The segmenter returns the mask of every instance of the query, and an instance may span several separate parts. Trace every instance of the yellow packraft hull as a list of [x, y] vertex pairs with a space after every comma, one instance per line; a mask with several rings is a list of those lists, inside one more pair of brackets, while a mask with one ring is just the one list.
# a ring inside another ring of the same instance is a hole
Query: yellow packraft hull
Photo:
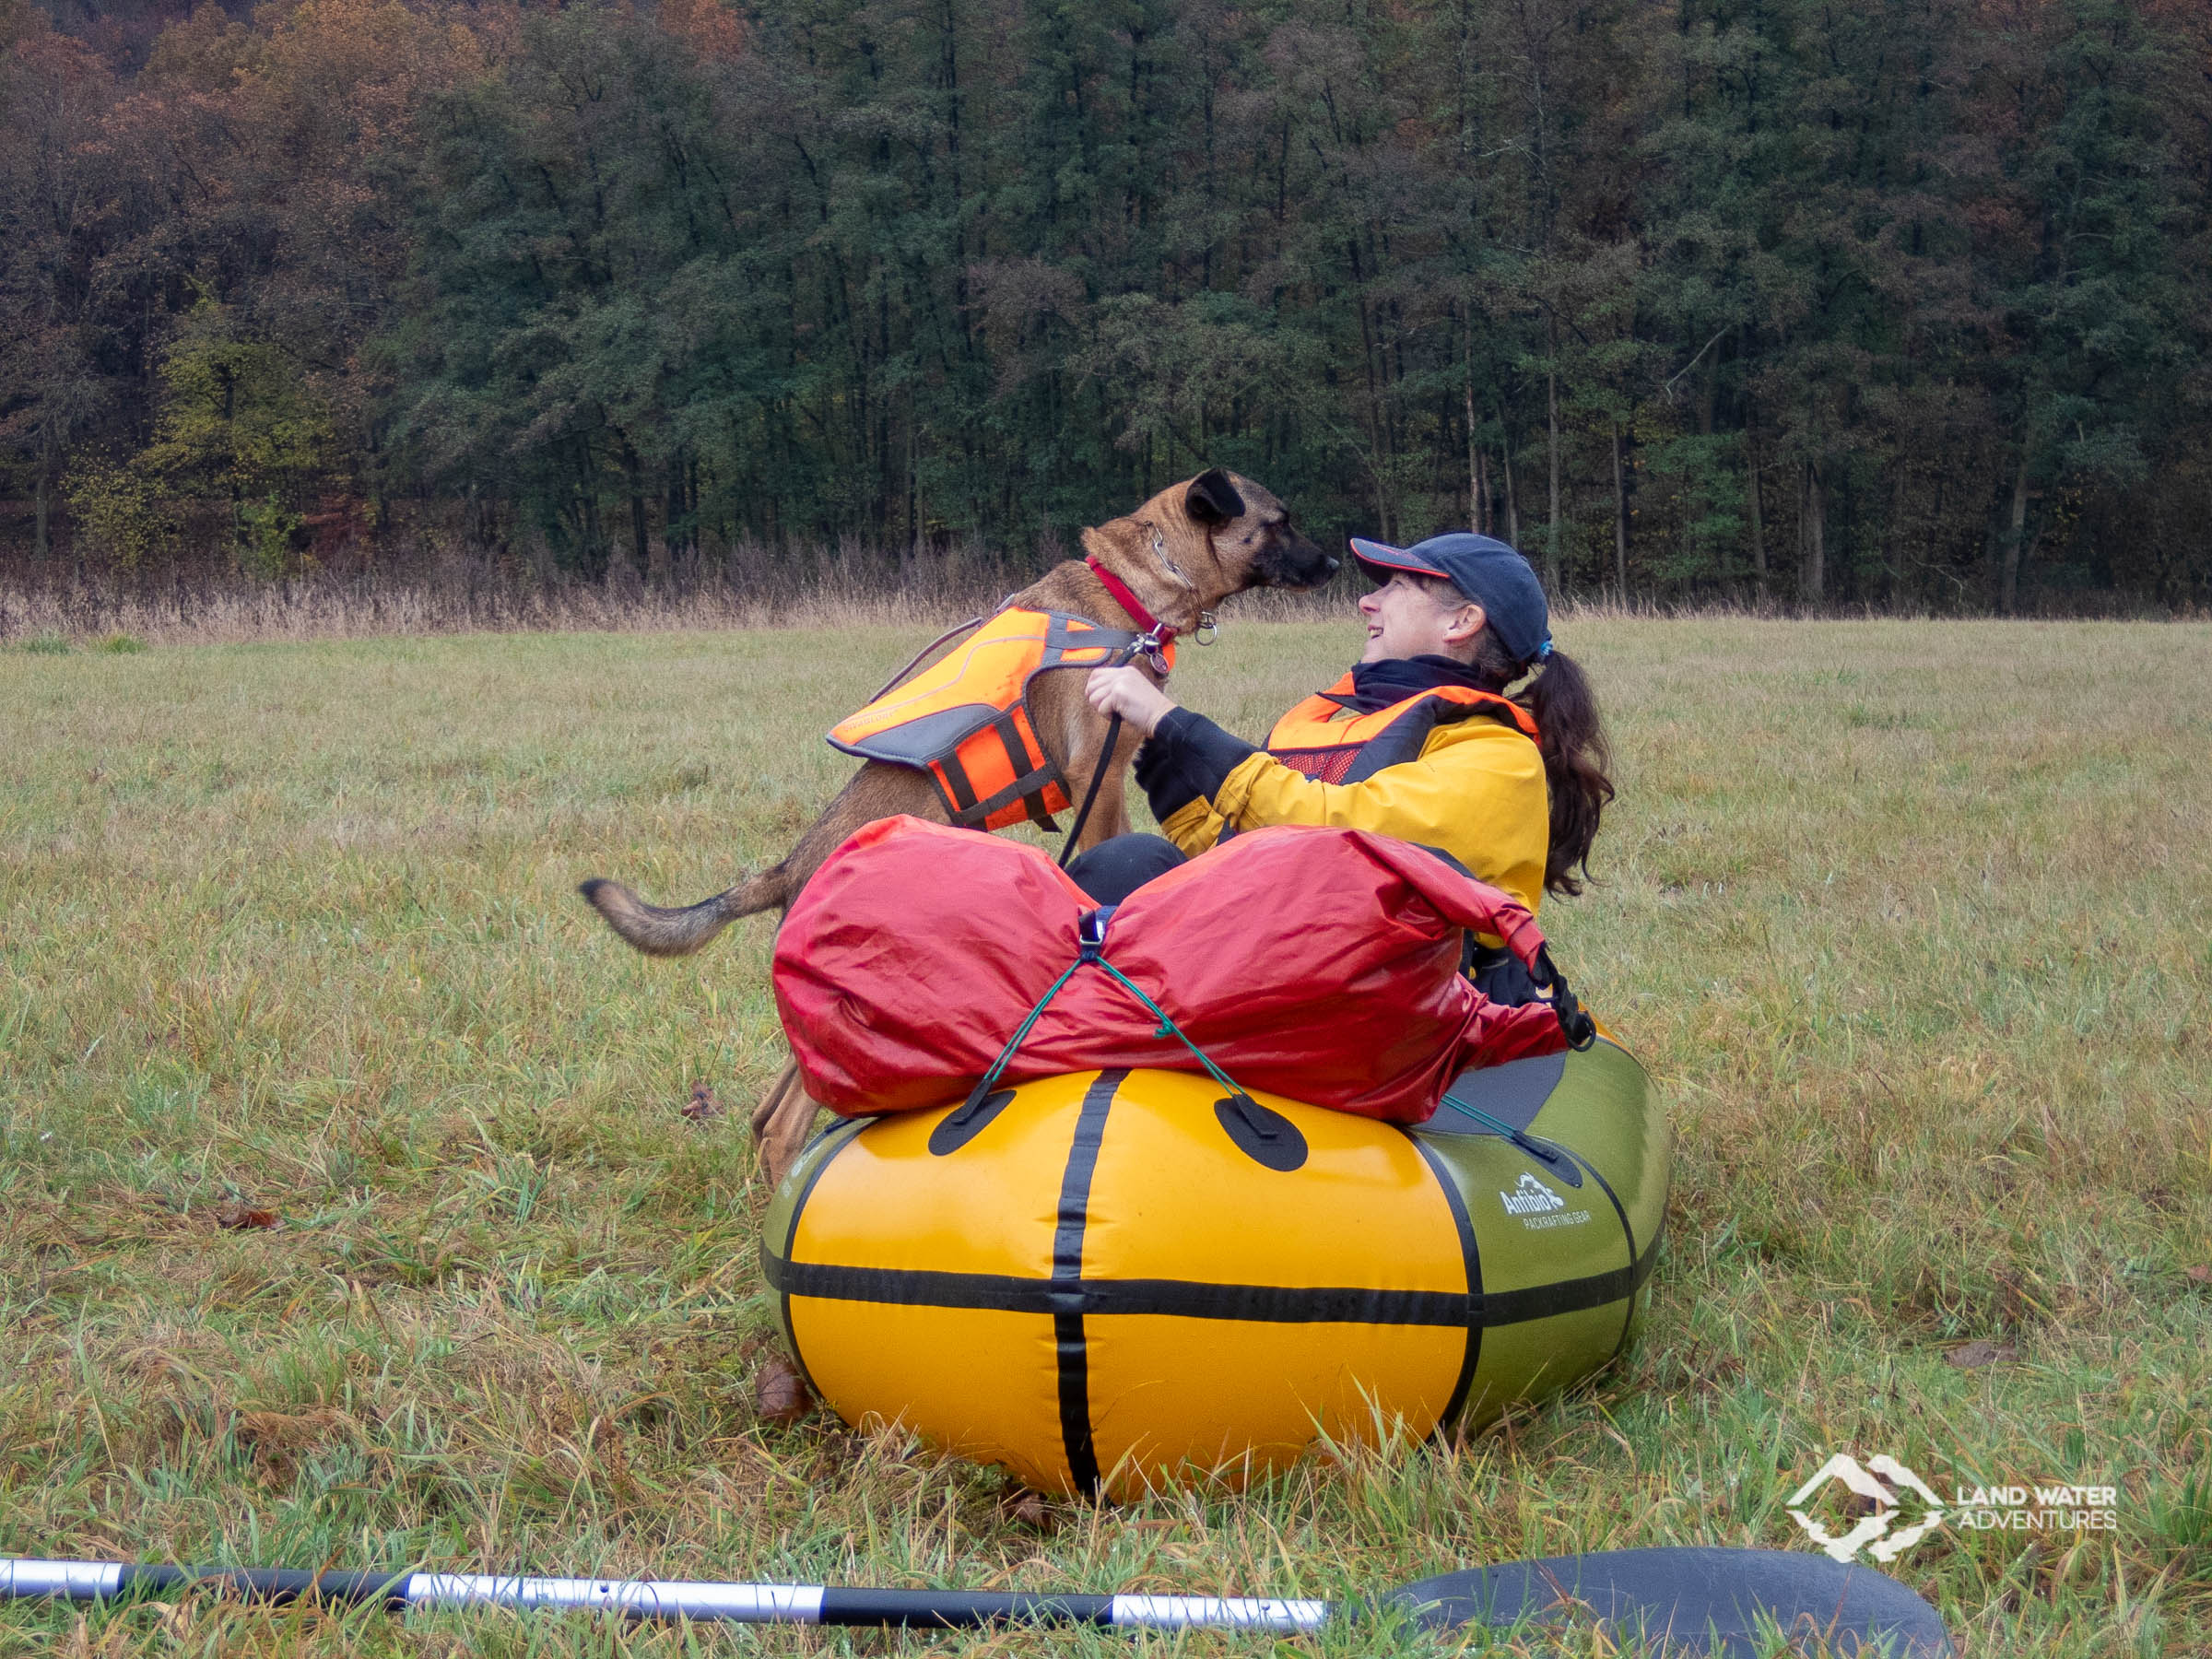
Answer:
[[1418, 1436], [1568, 1387], [1613, 1358], [1629, 1341], [1661, 1233], [1670, 1157], [1667, 1134], [1643, 1072], [1625, 1051], [1603, 1040], [1591, 1050], [1467, 1074], [1433, 1122], [1415, 1132], [1263, 1094], [1243, 1112], [1207, 1077], [1169, 1071], [1071, 1074], [1004, 1091], [981, 1113], [951, 1108], [841, 1124], [811, 1146], [779, 1191], [764, 1229], [763, 1259], [794, 1356], [820, 1394], [847, 1422], [900, 1422], [943, 1448], [1005, 1466], [1040, 1490], [1128, 1496], [1191, 1474], [1240, 1478], [1294, 1461], [1318, 1439], [1370, 1444], [1396, 1428]]

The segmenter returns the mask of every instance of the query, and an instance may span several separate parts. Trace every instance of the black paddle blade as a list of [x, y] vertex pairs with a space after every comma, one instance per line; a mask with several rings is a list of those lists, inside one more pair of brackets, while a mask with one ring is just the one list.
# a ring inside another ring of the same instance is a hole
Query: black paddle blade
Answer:
[[1836, 1655], [1889, 1659], [1947, 1659], [1953, 1649], [1937, 1612], [1912, 1590], [1870, 1567], [1838, 1563], [1823, 1555], [1764, 1549], [1666, 1547], [1519, 1561], [1439, 1576], [1407, 1584], [1386, 1598], [1426, 1626], [1541, 1624], [1583, 1618], [1603, 1618], [1632, 1654], [1640, 1639], [1653, 1653], [1712, 1654], [1716, 1659], [1759, 1659], [1772, 1630], [1807, 1644], [1817, 1637]]

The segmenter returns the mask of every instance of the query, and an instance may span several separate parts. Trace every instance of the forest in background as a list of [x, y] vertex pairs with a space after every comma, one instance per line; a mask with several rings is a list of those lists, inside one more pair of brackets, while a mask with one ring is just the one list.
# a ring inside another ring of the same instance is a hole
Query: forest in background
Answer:
[[2202, 607], [2212, 589], [2212, 6], [2164, 0], [780, 0], [773, 5], [295, 0], [183, 11], [154, 0], [0, 0], [0, 582], [28, 591], [180, 594], [308, 581], [437, 581], [679, 593], [831, 554], [912, 582], [959, 559], [1020, 569], [1179, 476], [1223, 464], [1265, 481], [1316, 535], [1408, 538], [1468, 523], [1514, 540], [1562, 594], [1624, 602], [1984, 611]]

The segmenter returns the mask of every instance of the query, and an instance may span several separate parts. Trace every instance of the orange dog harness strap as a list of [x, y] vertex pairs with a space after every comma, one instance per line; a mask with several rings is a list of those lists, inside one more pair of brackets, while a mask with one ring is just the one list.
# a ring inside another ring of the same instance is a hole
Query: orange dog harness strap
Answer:
[[1340, 700], [1354, 693], [1353, 677], [1348, 672], [1334, 686], [1301, 701], [1277, 721], [1265, 745], [1268, 754], [1314, 781], [1334, 784], [1357, 783], [1391, 766], [1418, 759], [1434, 727], [1474, 718], [1490, 718], [1514, 728], [1534, 742], [1539, 735], [1535, 720], [1524, 707], [1499, 694], [1451, 684], [1419, 691], [1373, 712], [1341, 719], [1345, 705]]
[[[1009, 609], [996, 614], [953, 651], [840, 723], [828, 734], [831, 746], [858, 758], [913, 767], [930, 774], [953, 825], [993, 830], [1025, 819], [1055, 830], [1050, 815], [1070, 806], [1065, 781], [1037, 736], [1026, 701], [1030, 682], [1040, 673], [1065, 667], [1090, 668], [1126, 662], [1146, 637], [1067, 613]], [[1171, 664], [1173, 649], [1171, 641], [1161, 648]]]

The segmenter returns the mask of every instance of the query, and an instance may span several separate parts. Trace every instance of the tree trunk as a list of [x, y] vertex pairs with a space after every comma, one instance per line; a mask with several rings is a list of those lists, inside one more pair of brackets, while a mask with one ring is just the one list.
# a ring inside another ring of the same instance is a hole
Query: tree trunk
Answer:
[[1522, 547], [1518, 512], [1517, 495], [1511, 456], [1510, 438], [1501, 441], [1501, 466], [1503, 472], [1508, 534], [1506, 539], [1517, 551]]
[[659, 574], [652, 569], [648, 527], [648, 515], [641, 461], [634, 448], [624, 439], [622, 449], [622, 458], [629, 503], [634, 562], [641, 579]]
[[[1699, 427], [1700, 437], [1710, 440], [1714, 433], [1720, 355], [1716, 349], [1709, 358], [1700, 406]], [[1695, 529], [1699, 515], [1697, 509], [1708, 503], [1706, 495], [1686, 488], [1684, 494], [1684, 546], [1686, 568], [1696, 571], [1699, 538]], [[1724, 594], [1733, 582], [1731, 544], [1724, 537], [1714, 544], [1714, 573], [1717, 588]], [[1701, 453], [1710, 456], [1710, 444], [1701, 446]]]
[[1628, 557], [1630, 535], [1630, 517], [1624, 434], [1617, 422], [1613, 430], [1612, 452], [1613, 472], [1616, 499], [1615, 540], [1615, 582], [1618, 602], [1625, 606], [1628, 601]]
[[1886, 608], [1896, 609], [1904, 586], [1902, 545], [1905, 506], [1910, 473], [1901, 457], [1892, 462], [1888, 496], [1881, 535], [1883, 600]]
[[1803, 557], [1801, 566], [1800, 598], [1805, 604], [1818, 605], [1823, 601], [1825, 582], [1825, 488], [1818, 462], [1808, 460], [1804, 465], [1804, 488], [1802, 517]]
[[697, 527], [694, 513], [696, 503], [688, 495], [689, 472], [688, 451], [680, 447], [668, 465], [664, 493], [664, 540], [673, 580], [679, 591], [693, 591], [697, 582]]
[[593, 477], [589, 441], [581, 435], [576, 440], [578, 502], [578, 516], [582, 550], [582, 569], [589, 581], [604, 582], [611, 572], [610, 550], [603, 533], [598, 509], [596, 480]]
[[[1744, 439], [1747, 466], [1747, 491], [1756, 605], [1763, 611], [1771, 602], [1770, 571], [1763, 521], [1761, 467], [1757, 440], [1757, 402], [1747, 385], [1744, 410]], [[1758, 335], [1756, 329], [1747, 324], [1739, 330], [1738, 351], [1748, 376], [1754, 359]]]
[[1761, 475], [1753, 430], [1747, 423], [1746, 437], [1747, 463], [1747, 493], [1756, 600], [1761, 609], [1771, 602], [1769, 566], [1761, 505]]
[[1465, 387], [1465, 418], [1469, 475], [1469, 527], [1477, 533], [1485, 532], [1486, 486], [1483, 472], [1481, 453], [1477, 445], [1471, 329]]
[[1558, 346], [1556, 317], [1550, 326], [1551, 360], [1547, 364], [1547, 417], [1549, 489], [1546, 585], [1556, 595], [1560, 586], [1560, 534], [1559, 512], [1560, 479], [1560, 450], [1556, 360]]
[[2025, 550], [2025, 533], [2030, 480], [2028, 447], [2023, 443], [2013, 486], [2008, 528], [2002, 550], [1998, 608], [2001, 615], [2011, 616], [2017, 613], [2018, 579]]
[[902, 577], [911, 580], [918, 570], [922, 561], [924, 536], [922, 493], [919, 474], [919, 416], [913, 406], [916, 400], [910, 392], [907, 467], [907, 492], [906, 510], [908, 535], [900, 560]]
[[41, 572], [51, 552], [50, 500], [53, 476], [59, 448], [53, 423], [50, 418], [42, 424], [35, 494], [34, 557]]

